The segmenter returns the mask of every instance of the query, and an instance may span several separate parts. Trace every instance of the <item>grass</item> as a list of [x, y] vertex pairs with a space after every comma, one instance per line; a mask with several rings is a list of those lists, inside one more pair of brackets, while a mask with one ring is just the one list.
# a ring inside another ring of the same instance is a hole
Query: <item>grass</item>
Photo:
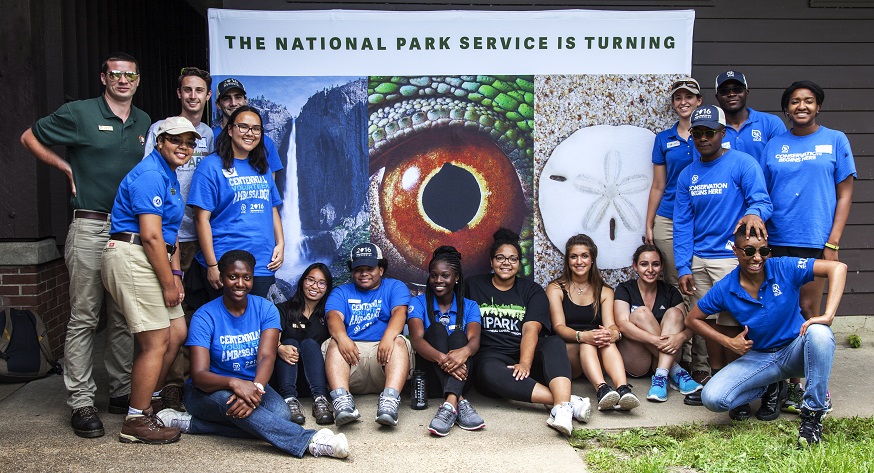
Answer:
[[582, 450], [582, 455], [591, 471], [616, 473], [625, 472], [643, 473], [742, 472], [780, 473], [793, 472], [874, 472], [874, 418], [855, 417], [851, 418], [825, 418], [823, 441], [818, 447], [797, 450], [796, 443], [799, 421], [782, 419], [774, 422], [735, 422], [725, 425], [688, 424], [648, 429], [631, 429], [615, 432], [581, 429], [575, 430], [571, 440], [573, 446]]

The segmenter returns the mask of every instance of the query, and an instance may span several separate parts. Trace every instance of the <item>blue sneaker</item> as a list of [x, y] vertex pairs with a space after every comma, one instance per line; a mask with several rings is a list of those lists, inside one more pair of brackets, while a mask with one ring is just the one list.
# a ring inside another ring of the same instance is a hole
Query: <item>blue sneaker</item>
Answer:
[[647, 395], [647, 399], [651, 401], [662, 402], [667, 401], [667, 388], [668, 380], [666, 376], [653, 375], [651, 383], [652, 385]]
[[686, 395], [697, 392], [703, 389], [703, 386], [694, 380], [690, 374], [685, 369], [679, 369], [671, 379], [670, 386], [672, 389], [679, 390], [681, 394]]

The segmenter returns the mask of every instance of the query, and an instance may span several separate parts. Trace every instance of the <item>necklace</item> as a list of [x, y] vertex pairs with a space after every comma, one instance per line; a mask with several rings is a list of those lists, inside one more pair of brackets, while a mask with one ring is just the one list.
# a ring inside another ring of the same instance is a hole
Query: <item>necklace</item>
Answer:
[[577, 295], [581, 295], [585, 293], [588, 289], [590, 284], [586, 283], [585, 282], [582, 286], [578, 286], [575, 282], [570, 283], [575, 287], [575, 290]]

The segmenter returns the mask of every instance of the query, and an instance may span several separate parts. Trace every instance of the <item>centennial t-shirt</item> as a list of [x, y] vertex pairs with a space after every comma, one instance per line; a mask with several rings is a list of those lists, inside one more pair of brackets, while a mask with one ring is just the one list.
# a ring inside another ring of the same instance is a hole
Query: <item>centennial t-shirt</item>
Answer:
[[491, 273], [471, 277], [466, 280], [466, 297], [479, 304], [482, 320], [481, 348], [513, 356], [519, 354], [522, 335], [522, 326], [527, 322], [539, 322], [542, 326], [540, 335], [547, 335], [551, 330], [549, 303], [543, 288], [534, 281], [517, 277], [512, 288], [506, 291], [499, 290], [493, 285]]
[[325, 308], [326, 314], [334, 310], [338, 311], [343, 314], [343, 320], [347, 330], [347, 335], [354, 341], [366, 341], [373, 342], [380, 341], [386, 330], [393, 309], [400, 306], [408, 306], [410, 299], [410, 292], [402, 282], [391, 278], [382, 278], [380, 285], [375, 289], [364, 292], [360, 291], [353, 283], [348, 283], [335, 288], [328, 297]]
[[[683, 303], [683, 298], [679, 291], [674, 287], [665, 283], [659, 279], [656, 283], [657, 287], [656, 296], [653, 307], [648, 307], [659, 322], [668, 309]], [[614, 289], [614, 300], [629, 302], [631, 312], [638, 308], [645, 305], [636, 279], [632, 279], [621, 283]]]

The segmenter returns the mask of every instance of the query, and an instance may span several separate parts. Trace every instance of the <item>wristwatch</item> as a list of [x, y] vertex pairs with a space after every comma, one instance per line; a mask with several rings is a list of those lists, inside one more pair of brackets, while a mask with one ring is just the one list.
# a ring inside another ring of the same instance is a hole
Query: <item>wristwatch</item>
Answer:
[[264, 393], [265, 391], [264, 387], [261, 383], [257, 382], [253, 382], [257, 389], [258, 388], [261, 393]]

